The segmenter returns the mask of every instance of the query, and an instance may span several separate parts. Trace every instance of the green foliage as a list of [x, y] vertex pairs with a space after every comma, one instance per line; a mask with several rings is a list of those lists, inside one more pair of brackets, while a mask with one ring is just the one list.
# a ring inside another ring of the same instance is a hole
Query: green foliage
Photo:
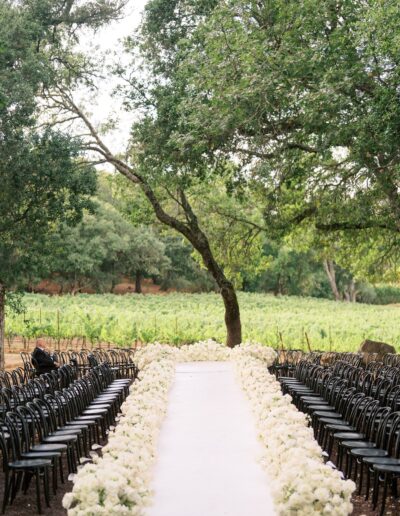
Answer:
[[273, 242], [268, 242], [264, 247], [264, 252], [268, 261], [268, 265], [256, 281], [254, 285], [254, 289], [278, 294], [307, 296], [331, 298], [332, 294], [330, 290], [325, 272], [323, 270], [322, 264], [315, 252], [311, 250], [304, 251], [295, 249], [287, 245], [278, 245]]
[[362, 291], [359, 299], [363, 302], [385, 305], [390, 304], [400, 304], [400, 287], [396, 285], [385, 285], [379, 284], [369, 288], [373, 291], [368, 298]]
[[73, 227], [62, 224], [54, 234], [52, 245], [54, 249], [50, 271], [54, 274], [57, 280], [65, 285], [69, 291], [77, 292], [84, 288], [92, 287], [100, 291], [113, 286], [124, 275], [133, 277], [137, 272], [143, 275], [159, 275], [169, 267], [169, 261], [165, 254], [165, 246], [150, 228], [139, 226], [135, 227], [118, 211], [110, 204], [97, 201], [94, 213], [86, 212], [81, 223]]
[[[159, 341], [180, 344], [206, 338], [215, 338], [223, 342], [225, 335], [223, 309], [219, 295], [212, 294], [179, 294], [138, 296], [134, 294], [120, 296], [110, 295], [84, 295], [55, 297], [27, 294], [23, 300], [27, 307], [25, 319], [29, 321], [29, 329], [22, 314], [11, 317], [8, 322], [8, 331], [21, 335], [30, 335], [33, 330], [56, 336], [58, 332], [57, 310], [59, 314], [60, 337], [85, 336], [95, 342], [112, 342], [122, 346], [134, 343], [135, 339], [145, 342]], [[400, 308], [396, 306], [377, 306], [349, 303], [340, 303], [320, 299], [278, 296], [262, 294], [238, 293], [243, 319], [244, 339], [256, 340], [276, 347], [280, 346], [279, 331], [286, 347], [307, 349], [304, 332], [308, 334], [313, 349], [331, 349], [341, 351], [356, 351], [363, 340], [367, 338], [393, 343], [400, 351], [400, 336], [393, 322], [399, 315]]]
[[[368, 268], [373, 269], [373, 262], [386, 261], [386, 271], [393, 268], [393, 261], [398, 262], [398, 235], [400, 226], [399, 189], [400, 180], [399, 135], [400, 106], [398, 100], [400, 70], [398, 61], [399, 39], [397, 35], [400, 5], [393, 0], [371, 2], [318, 0], [261, 2], [249, 0], [191, 2], [176, 0], [172, 3], [158, 0], [149, 3], [143, 25], [140, 48], [145, 57], [153, 79], [148, 86], [146, 115], [133, 131], [136, 141], [145, 143], [148, 160], [160, 158], [177, 182], [183, 180], [189, 185], [195, 176], [203, 181], [221, 172], [220, 164], [235, 157], [236, 178], [228, 178], [235, 190], [242, 184], [252, 185], [264, 207], [264, 216], [269, 236], [291, 233], [299, 224], [311, 224], [320, 233], [335, 232], [330, 243], [361, 245], [364, 249], [379, 238], [379, 243], [368, 255]], [[365, 252], [359, 252], [360, 261], [354, 271], [360, 270]]]
[[56, 85], [60, 77], [72, 64], [68, 51], [70, 44], [76, 40], [77, 27], [97, 27], [101, 21], [108, 21], [120, 11], [123, 1], [105, 2], [97, 0], [83, 2], [56, 0], [23, 0], [19, 2], [0, 0], [0, 182], [1, 186], [0, 211], [0, 284], [9, 287], [35, 280], [46, 273], [52, 251], [50, 235], [54, 230], [57, 223], [74, 224], [80, 220], [83, 210], [91, 208], [91, 197], [95, 188], [95, 172], [81, 160], [81, 145], [79, 140], [50, 129], [39, 128], [37, 119], [39, 114], [38, 105], [39, 97]]
[[95, 173], [88, 167], [82, 167], [77, 161], [77, 149], [73, 142], [58, 133], [46, 133], [43, 135], [30, 138], [5, 138], [0, 145], [0, 181], [2, 185], [2, 194], [0, 198], [0, 271], [0, 282], [5, 285], [12, 286], [40, 276], [47, 267], [47, 258], [52, 250], [48, 236], [55, 228], [55, 221], [63, 221], [67, 224], [76, 223], [82, 214], [83, 209], [92, 207], [90, 197], [94, 192], [95, 184]]
[[209, 273], [205, 270], [200, 268], [198, 262], [193, 258], [194, 252], [192, 247], [180, 237], [171, 235], [165, 235], [162, 239], [165, 246], [165, 252], [170, 262], [170, 266], [163, 274], [160, 279], [161, 288], [165, 290], [169, 288], [191, 292], [208, 292], [216, 289], [216, 285]]

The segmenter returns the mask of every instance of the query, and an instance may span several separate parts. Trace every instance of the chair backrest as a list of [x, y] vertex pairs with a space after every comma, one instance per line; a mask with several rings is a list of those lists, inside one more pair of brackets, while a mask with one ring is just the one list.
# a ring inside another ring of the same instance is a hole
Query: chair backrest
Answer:
[[384, 406], [386, 405], [386, 399], [387, 395], [390, 391], [393, 386], [393, 385], [392, 381], [386, 378], [381, 378], [377, 379], [374, 391], [371, 392], [371, 395], [380, 402], [381, 405]]
[[56, 421], [56, 429], [59, 425], [61, 427], [65, 425], [68, 420], [66, 408], [62, 400], [59, 395], [59, 391], [56, 391], [55, 395], [51, 394], [45, 394], [45, 402], [49, 404], [53, 408], [54, 417]]
[[370, 440], [376, 443], [378, 448], [386, 449], [388, 438], [390, 431], [390, 426], [392, 423], [393, 419], [396, 419], [396, 413], [393, 413], [389, 407], [379, 407], [375, 412], [371, 418], [371, 425]]
[[365, 394], [363, 393], [357, 392], [355, 387], [344, 389], [339, 398], [338, 411], [342, 414], [344, 414], [344, 420], [349, 422], [354, 425], [357, 411], [359, 406], [365, 398]]
[[0, 427], [0, 447], [2, 458], [2, 468], [4, 472], [8, 472], [10, 468], [9, 467], [9, 463], [10, 461], [8, 453], [8, 447], [7, 440], [2, 427]]
[[24, 370], [21, 368], [15, 368], [11, 373], [12, 381], [13, 385], [22, 385], [25, 383], [25, 379]]
[[39, 441], [43, 441], [44, 438], [48, 436], [50, 432], [48, 422], [45, 414], [42, 407], [38, 402], [39, 398], [35, 398], [34, 402], [28, 402], [26, 406], [28, 408], [32, 411], [33, 416], [39, 439]]
[[29, 401], [27, 405], [18, 407], [15, 412], [23, 419], [24, 423], [23, 429], [24, 433], [24, 441], [30, 449], [37, 441], [41, 441], [42, 437], [40, 422], [36, 416], [34, 411], [29, 407]]
[[11, 450], [12, 460], [20, 460], [22, 452], [28, 451], [30, 447], [29, 444], [29, 431], [27, 427], [27, 422], [16, 412], [7, 412], [5, 419], [5, 425], [10, 436], [8, 441], [9, 449]]
[[72, 419], [78, 416], [81, 411], [82, 408], [79, 402], [79, 398], [77, 397], [73, 391], [71, 385], [71, 387], [67, 389], [67, 388], [63, 389], [62, 394], [67, 402], [70, 415]]
[[20, 386], [16, 385], [14, 385], [11, 389], [13, 405], [15, 407], [26, 404], [28, 400], [26, 396], [26, 392], [24, 388]]
[[365, 433], [367, 440], [371, 440], [372, 426], [370, 423], [374, 413], [379, 407], [379, 402], [371, 397], [365, 397], [359, 405], [356, 410], [355, 416], [352, 420], [358, 432]]

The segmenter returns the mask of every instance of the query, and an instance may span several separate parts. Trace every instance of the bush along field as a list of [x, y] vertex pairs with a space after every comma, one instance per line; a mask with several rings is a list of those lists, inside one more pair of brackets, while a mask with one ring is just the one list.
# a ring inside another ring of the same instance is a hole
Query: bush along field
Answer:
[[[151, 342], [155, 341], [177, 344], [189, 343], [208, 338], [224, 341], [225, 335], [222, 300], [218, 294], [188, 294], [176, 293], [165, 295], [129, 295], [119, 296], [110, 294], [51, 297], [37, 294], [24, 295], [25, 312], [19, 315], [10, 313], [7, 319], [6, 333], [8, 337], [15, 335], [31, 338], [41, 335], [58, 338], [84, 337], [91, 346], [103, 341], [122, 346], [130, 345], [136, 342]], [[365, 338], [384, 341], [392, 344], [400, 350], [400, 333], [398, 323], [400, 316], [400, 306], [382, 306], [337, 302], [319, 299], [294, 297], [279, 297], [263, 294], [239, 293], [242, 318], [244, 340], [254, 340], [276, 347], [308, 349], [307, 338], [313, 350], [355, 351]]]

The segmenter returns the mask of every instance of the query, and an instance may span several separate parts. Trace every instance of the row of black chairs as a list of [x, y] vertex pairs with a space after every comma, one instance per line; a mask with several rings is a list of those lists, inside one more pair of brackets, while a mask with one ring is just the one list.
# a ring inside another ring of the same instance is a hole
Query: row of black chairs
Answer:
[[310, 416], [310, 422], [316, 438], [330, 459], [335, 461], [338, 468], [343, 471], [345, 476], [358, 482], [358, 491], [361, 495], [366, 478], [365, 498], [369, 498], [372, 484], [372, 503], [375, 511], [379, 501], [380, 487], [383, 487], [381, 501], [380, 514], [384, 515], [388, 489], [392, 487], [392, 494], [397, 498], [397, 480], [400, 476], [400, 390], [399, 371], [392, 360], [376, 363], [370, 362], [361, 367], [354, 361], [342, 356], [340, 360], [335, 361], [327, 367], [320, 365], [322, 361], [308, 360], [299, 361], [290, 376], [278, 376], [283, 392], [291, 395], [295, 405]]
[[382, 355], [375, 353], [354, 352], [318, 351], [307, 352], [297, 349], [277, 349], [277, 358], [275, 364], [278, 368], [284, 366], [295, 366], [300, 360], [317, 363], [322, 365], [327, 363], [331, 365], [337, 361], [343, 361], [357, 366], [363, 363], [366, 365], [370, 362], [375, 362], [380, 361], [385, 365], [400, 367], [400, 354], [386, 353]]
[[[91, 350], [83, 349], [79, 351], [72, 350], [62, 351], [55, 350], [51, 353], [57, 360], [60, 365], [73, 364], [79, 377], [83, 376], [94, 367], [102, 363], [108, 363], [113, 369], [118, 378], [133, 378], [137, 373], [134, 358], [135, 350], [119, 348], [104, 350], [100, 348]], [[36, 369], [33, 362], [31, 353], [21, 351], [20, 355], [23, 362], [23, 369], [19, 368], [19, 374], [22, 374], [24, 380], [34, 378], [37, 374]]]
[[12, 503], [20, 490], [26, 493], [32, 478], [35, 478], [37, 507], [39, 514], [42, 510], [41, 495], [41, 484], [43, 483], [45, 503], [48, 507], [50, 503], [50, 477], [52, 481], [52, 492], [56, 492], [58, 485], [58, 477], [64, 483], [63, 464], [66, 462], [69, 473], [76, 473], [80, 457], [90, 461], [90, 450], [93, 444], [106, 439], [109, 427], [114, 424], [121, 405], [127, 396], [132, 379], [117, 378], [113, 367], [107, 363], [102, 363], [89, 370], [83, 377], [78, 377], [73, 366], [65, 365], [49, 374], [1, 389], [0, 439], [5, 485], [2, 507], [3, 514], [7, 505]]

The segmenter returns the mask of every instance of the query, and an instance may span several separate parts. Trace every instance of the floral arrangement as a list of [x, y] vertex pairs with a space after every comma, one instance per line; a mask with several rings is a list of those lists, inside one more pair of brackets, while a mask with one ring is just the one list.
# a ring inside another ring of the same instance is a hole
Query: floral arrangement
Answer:
[[267, 370], [262, 360], [255, 358], [255, 353], [235, 353], [235, 360], [237, 377], [251, 404], [256, 420], [259, 437], [264, 448], [263, 466], [271, 483], [271, 490], [277, 515], [318, 516], [324, 515], [343, 516], [352, 512], [351, 496], [356, 484], [350, 480], [344, 481], [339, 472], [323, 462], [322, 450], [314, 438], [312, 429], [308, 427], [306, 415], [298, 411], [292, 403], [290, 395], [282, 395], [279, 382]]
[[168, 393], [175, 374], [175, 363], [195, 361], [223, 361], [232, 360], [235, 364], [238, 378], [251, 403], [256, 418], [259, 435], [265, 450], [263, 464], [270, 480], [277, 514], [284, 516], [345, 515], [351, 512], [350, 496], [355, 487], [353, 482], [341, 480], [339, 473], [323, 463], [321, 450], [307, 425], [306, 417], [291, 404], [290, 396], [282, 395], [279, 384], [267, 369], [277, 357], [273, 349], [257, 343], [247, 342], [231, 349], [212, 340], [207, 340], [179, 348], [159, 343], [150, 344], [136, 351], [135, 359], [140, 370], [139, 380], [131, 386], [129, 395], [121, 409], [122, 415], [116, 429], [110, 433], [108, 444], [104, 447], [102, 457], [94, 457], [94, 463], [85, 465], [75, 477], [73, 491], [64, 496], [63, 505], [68, 511], [68, 516], [115, 515], [142, 515], [151, 498], [150, 485], [152, 468], [156, 456], [158, 435], [168, 406]]
[[160, 353], [160, 360], [155, 357], [141, 369], [141, 380], [134, 382], [130, 389], [130, 393], [121, 408], [122, 415], [116, 428], [109, 436], [109, 442], [103, 449], [102, 458], [94, 457], [94, 463], [85, 465], [74, 478], [74, 487], [72, 493], [68, 493], [64, 496], [63, 505], [68, 511], [69, 516], [118, 515], [141, 515], [150, 498], [149, 484], [151, 479], [150, 472], [155, 459], [158, 433], [165, 415], [168, 402], [168, 392], [175, 373], [175, 363]]
[[176, 362], [213, 361], [226, 361], [230, 360], [231, 349], [226, 346], [211, 339], [205, 341], [201, 341], [190, 345], [184, 345], [180, 348], [176, 348]]

